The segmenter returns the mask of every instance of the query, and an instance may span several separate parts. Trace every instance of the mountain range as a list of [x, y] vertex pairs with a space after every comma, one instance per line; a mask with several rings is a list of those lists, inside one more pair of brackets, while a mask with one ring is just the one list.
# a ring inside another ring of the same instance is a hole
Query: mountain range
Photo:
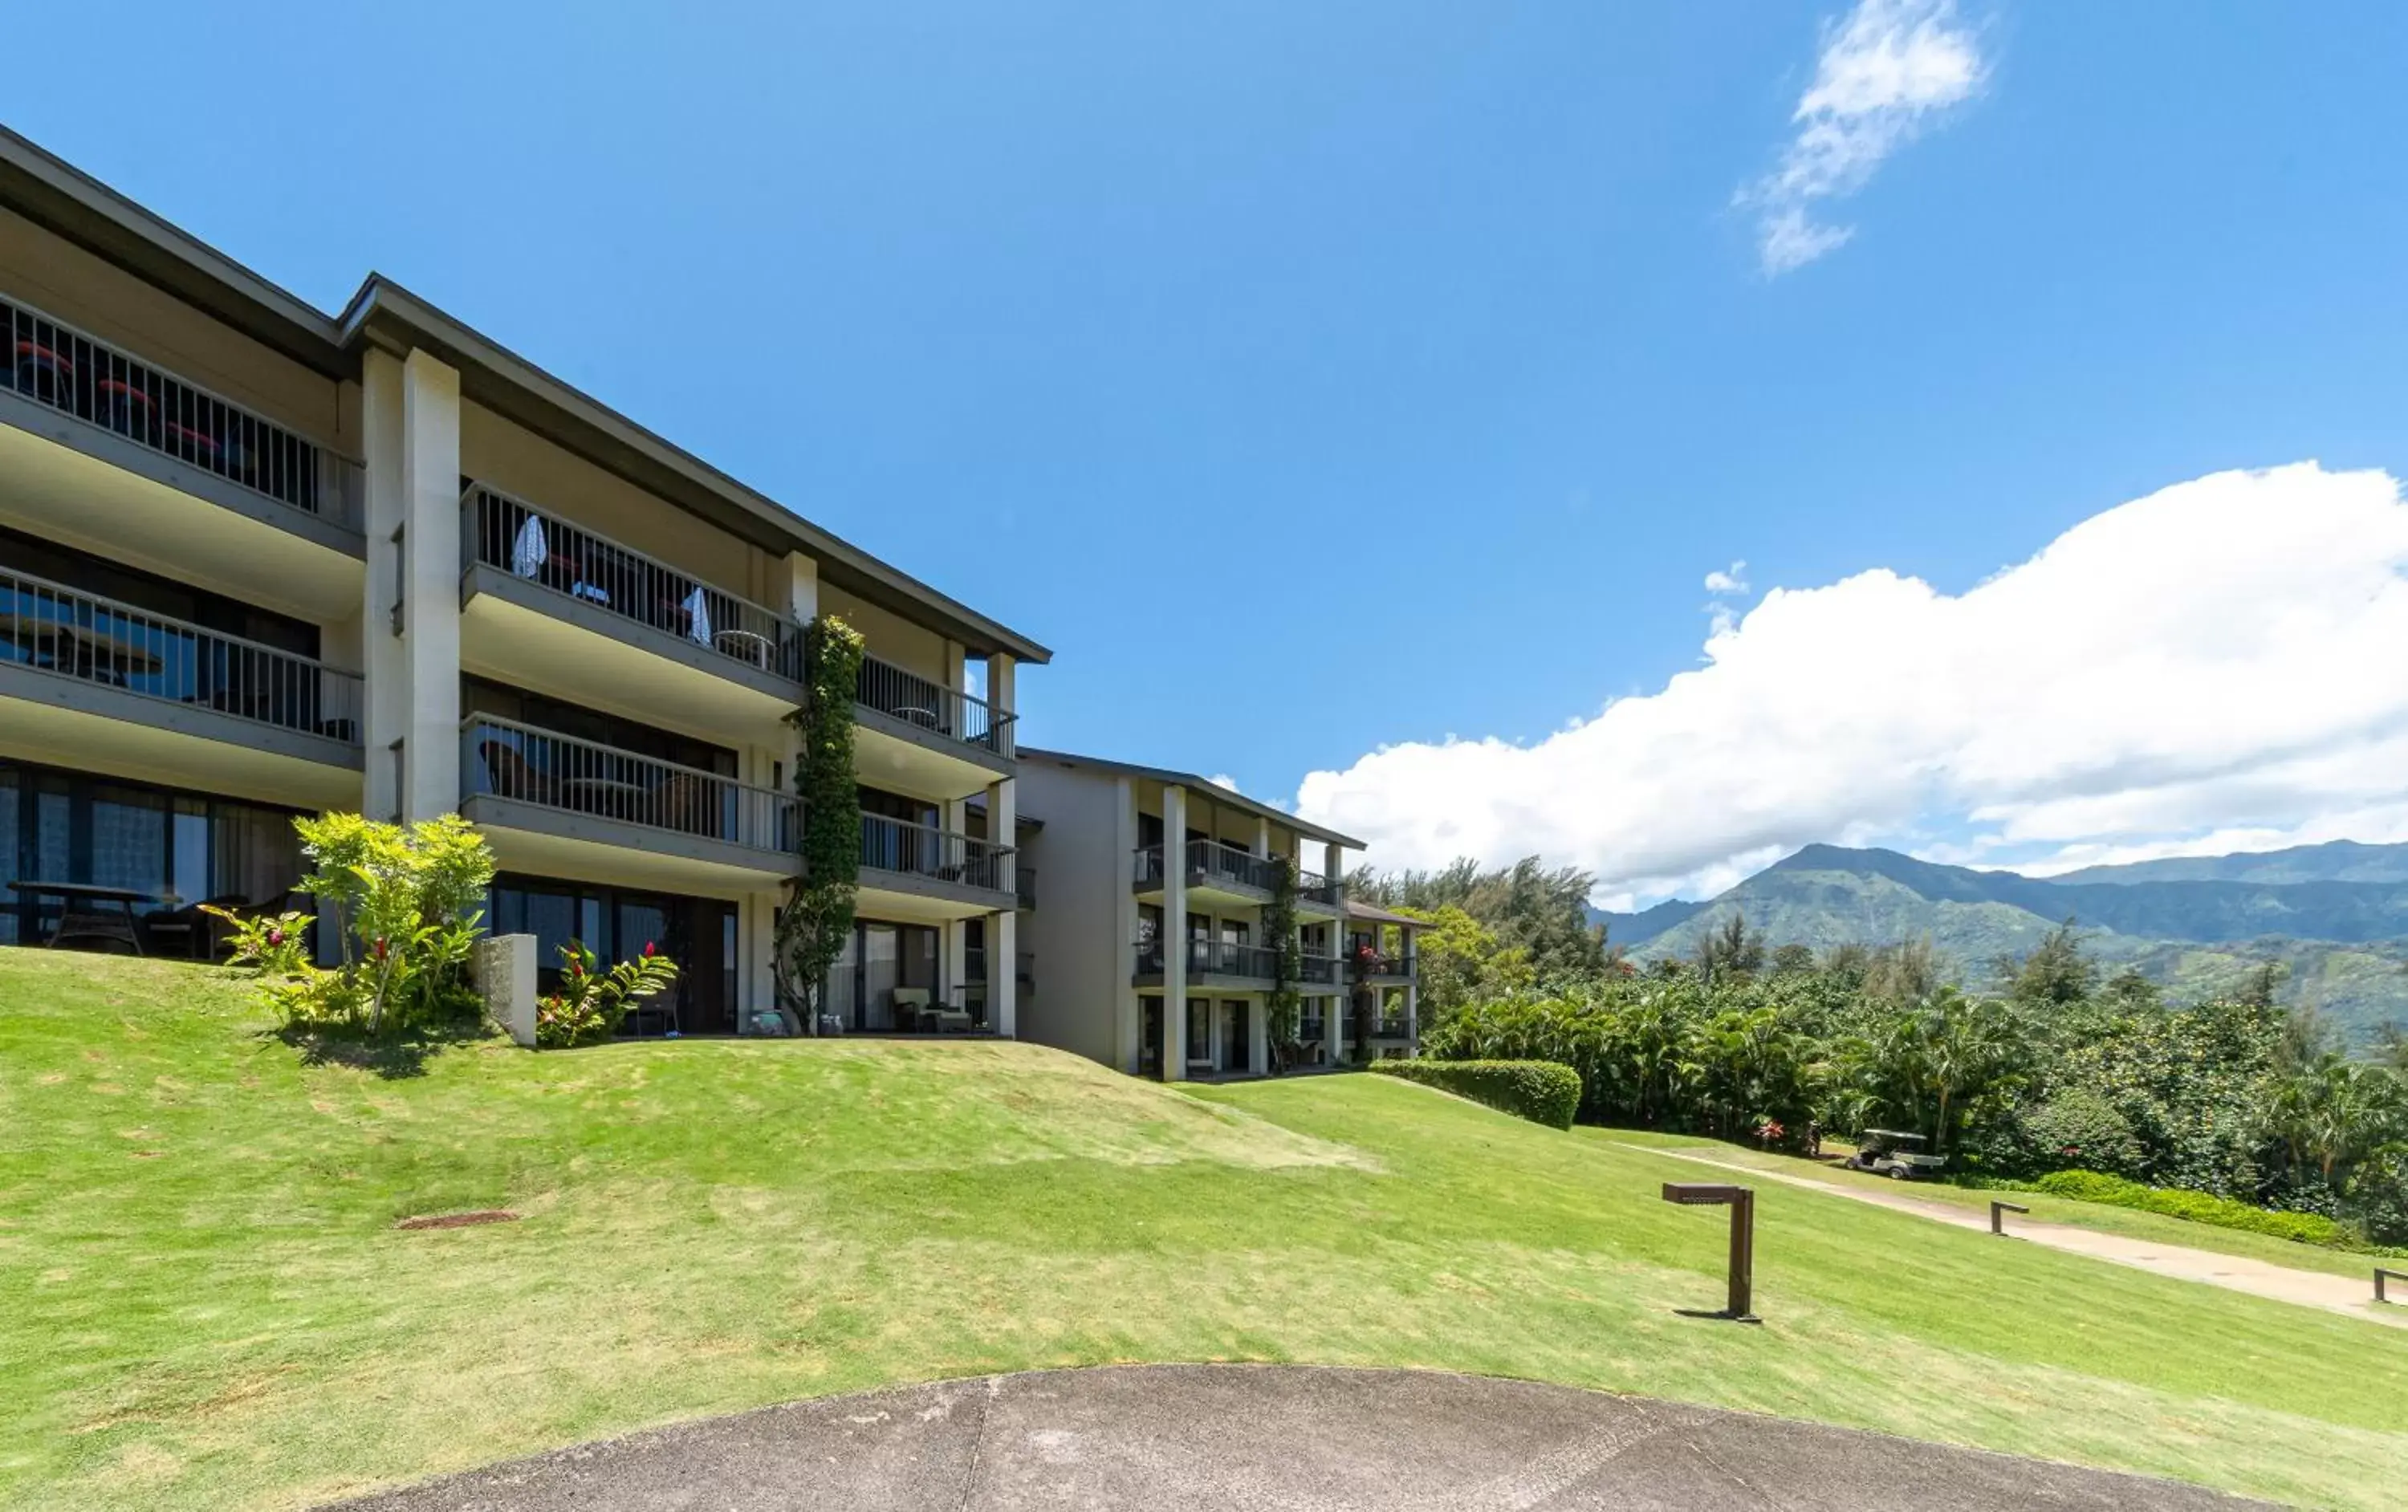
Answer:
[[2283, 999], [2315, 1006], [2360, 1035], [2386, 1020], [2408, 1020], [2408, 846], [2338, 842], [2275, 851], [2168, 859], [2081, 870], [2045, 878], [1933, 863], [1887, 849], [1810, 845], [1707, 901], [1673, 900], [1631, 915], [1591, 910], [1614, 942], [1641, 960], [1694, 953], [1700, 938], [1737, 910], [1770, 943], [1799, 942], [1820, 949], [1845, 943], [1877, 945], [1928, 935], [1967, 986], [1992, 985], [1994, 961], [2026, 951], [2069, 918], [2082, 929], [2087, 948], [2113, 970], [2130, 965], [2183, 999], [2230, 989], [2269, 958], [2286, 963]]

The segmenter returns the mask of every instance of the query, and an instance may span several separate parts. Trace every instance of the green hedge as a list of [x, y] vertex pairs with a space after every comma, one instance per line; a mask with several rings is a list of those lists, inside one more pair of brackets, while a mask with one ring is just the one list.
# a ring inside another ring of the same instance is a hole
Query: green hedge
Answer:
[[2358, 1247], [2359, 1237], [2347, 1227], [2321, 1215], [2264, 1209], [2230, 1199], [2188, 1190], [2154, 1188], [2118, 1177], [2076, 1169], [2042, 1175], [2033, 1185], [2040, 1191], [2067, 1198], [2140, 1209], [2207, 1224], [2325, 1247], [2347, 1248]]
[[1517, 1116], [1555, 1128], [1570, 1129], [1581, 1103], [1583, 1085], [1580, 1076], [1569, 1066], [1548, 1061], [1473, 1061], [1383, 1060], [1371, 1063], [1371, 1071], [1435, 1086]]

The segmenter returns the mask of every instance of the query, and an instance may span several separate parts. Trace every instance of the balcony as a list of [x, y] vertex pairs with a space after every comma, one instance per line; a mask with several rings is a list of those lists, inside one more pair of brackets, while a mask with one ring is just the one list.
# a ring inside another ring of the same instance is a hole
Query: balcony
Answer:
[[638, 717], [709, 729], [760, 728], [791, 711], [803, 696], [797, 680], [802, 630], [781, 615], [481, 483], [473, 483], [461, 494], [463, 660], [473, 671]]
[[870, 784], [936, 797], [966, 797], [1014, 770], [1014, 717], [978, 698], [873, 656], [865, 656], [855, 682], [856, 764]]
[[1305, 986], [1337, 986], [1341, 980], [1340, 963], [1337, 958], [1308, 954], [1299, 957], [1297, 978], [1298, 983]]
[[800, 803], [794, 796], [719, 775], [489, 716], [472, 715], [460, 725], [460, 764], [464, 816], [488, 832], [504, 869], [707, 894], [763, 890], [799, 870]]
[[1021, 862], [1015, 867], [1014, 890], [1018, 907], [1022, 909], [1034, 909], [1037, 906], [1037, 868]]
[[0, 367], [0, 518], [194, 581], [208, 581], [249, 600], [323, 620], [356, 613], [364, 577], [364, 469], [357, 464], [264, 417], [13, 299], [0, 294], [0, 328], [10, 349]]
[[[1255, 854], [1220, 841], [1190, 840], [1185, 843], [1185, 885], [1191, 895], [1232, 903], [1259, 905], [1271, 901], [1283, 861]], [[1157, 893], [1165, 889], [1163, 845], [1142, 847], [1134, 854], [1133, 885], [1140, 894]]]
[[80, 770], [115, 770], [243, 793], [327, 805], [358, 802], [364, 687], [360, 678], [303, 656], [154, 614], [123, 603], [0, 567], [0, 722], [9, 754], [46, 755]]
[[[1275, 982], [1278, 970], [1278, 951], [1269, 947], [1211, 939], [1191, 938], [1182, 943], [1186, 953], [1186, 977], [1189, 987], [1268, 988]], [[1158, 983], [1166, 972], [1162, 942], [1157, 940], [1136, 947], [1134, 971], [1141, 986]]]
[[1378, 952], [1366, 947], [1357, 949], [1348, 960], [1353, 978], [1358, 982], [1410, 983], [1415, 979], [1417, 956], [1408, 954]]
[[1014, 850], [970, 835], [872, 814], [861, 816], [861, 887], [864, 911], [903, 921], [957, 919], [1013, 908], [1012, 877]]
[[1297, 875], [1297, 906], [1302, 910], [1334, 915], [1343, 913], [1342, 886], [1336, 880], [1317, 872], [1300, 870]]

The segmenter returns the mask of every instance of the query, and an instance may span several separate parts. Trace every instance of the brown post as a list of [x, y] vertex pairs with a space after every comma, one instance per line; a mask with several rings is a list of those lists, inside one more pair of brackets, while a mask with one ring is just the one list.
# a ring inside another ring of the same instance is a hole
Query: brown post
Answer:
[[2026, 1206], [1997, 1200], [1990, 1202], [1991, 1233], [1995, 1235], [2006, 1236], [2002, 1224], [2002, 1214], [2009, 1211], [2027, 1216], [2030, 1210]]
[[2387, 1301], [2386, 1287], [2386, 1277], [2408, 1282], [2408, 1273], [2377, 1266], [2373, 1272], [2374, 1298], [2377, 1303], [2384, 1303]]
[[1750, 1323], [1762, 1321], [1752, 1310], [1753, 1230], [1753, 1190], [1727, 1184], [1664, 1183], [1661, 1194], [1664, 1201], [1685, 1205], [1726, 1205], [1730, 1207], [1727, 1307], [1718, 1313], [1678, 1308], [1685, 1316], [1708, 1317]]

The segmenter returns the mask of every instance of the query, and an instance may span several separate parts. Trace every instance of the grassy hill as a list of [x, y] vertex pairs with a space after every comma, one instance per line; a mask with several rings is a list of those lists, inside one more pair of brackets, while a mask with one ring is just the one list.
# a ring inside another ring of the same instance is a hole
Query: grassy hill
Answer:
[[2408, 848], [2335, 845], [2255, 857], [2195, 858], [2090, 871], [2081, 883], [1934, 864], [1886, 850], [1810, 846], [1706, 902], [1663, 905], [1641, 915], [1603, 915], [1612, 939], [1643, 959], [1688, 955], [1736, 909], [1766, 938], [1825, 949], [1845, 943], [1881, 944], [1929, 935], [1966, 982], [1986, 986], [1996, 958], [2024, 953], [2068, 917], [2079, 920], [2093, 952], [2112, 967], [2132, 966], [2184, 997], [2236, 987], [2267, 959], [2286, 963], [2285, 1000], [2316, 1006], [2357, 1033], [2408, 1015], [2408, 881], [2382, 879], [2393, 869], [2408, 868]]
[[[1315, 1077], [1186, 1092], [1134, 1081], [1034, 1046], [661, 1041], [539, 1056], [482, 1041], [368, 1067], [306, 1056], [271, 1033], [235, 979], [211, 968], [0, 949], [0, 1505], [14, 1508], [282, 1507], [663, 1421], [910, 1379], [1117, 1361], [1256, 1360], [1455, 1368], [1660, 1395], [2183, 1477], [2297, 1502], [2375, 1507], [2408, 1478], [2408, 1399], [2365, 1387], [2400, 1368], [2401, 1335], [2372, 1323], [2183, 1283], [1788, 1188], [1760, 1193], [1757, 1296], [1762, 1330], [1675, 1317], [1720, 1297], [1721, 1215], [1660, 1203], [1656, 1186], [1697, 1168], [1580, 1134], [1563, 1135], [1384, 1077]], [[453, 1231], [397, 1232], [401, 1217], [494, 1206], [521, 1220]]]

